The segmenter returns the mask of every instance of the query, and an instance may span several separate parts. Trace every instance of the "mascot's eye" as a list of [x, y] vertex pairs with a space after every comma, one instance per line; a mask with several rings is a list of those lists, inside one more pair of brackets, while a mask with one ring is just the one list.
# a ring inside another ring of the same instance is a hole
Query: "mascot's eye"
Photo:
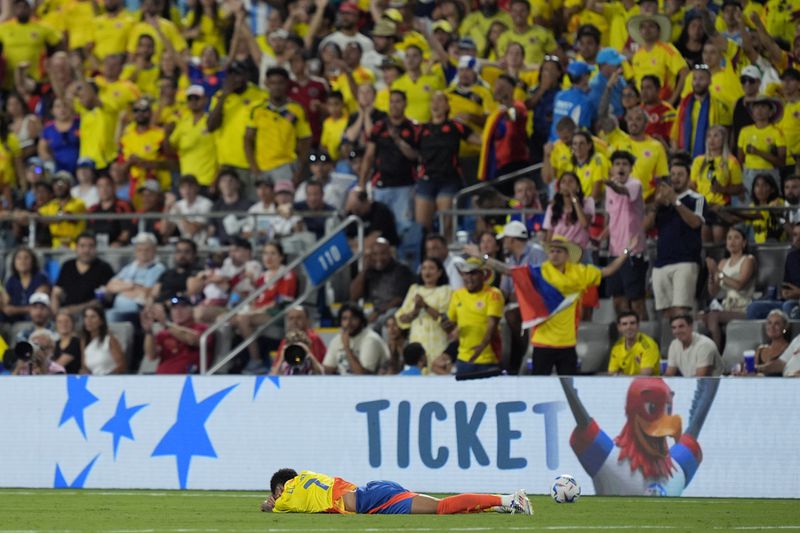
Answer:
[[658, 409], [655, 403], [651, 402], [646, 402], [645, 407], [646, 412], [651, 415], [653, 415], [657, 413]]
[[665, 405], [665, 410], [668, 415], [671, 415], [672, 413], [672, 405], [673, 404], [669, 403]]

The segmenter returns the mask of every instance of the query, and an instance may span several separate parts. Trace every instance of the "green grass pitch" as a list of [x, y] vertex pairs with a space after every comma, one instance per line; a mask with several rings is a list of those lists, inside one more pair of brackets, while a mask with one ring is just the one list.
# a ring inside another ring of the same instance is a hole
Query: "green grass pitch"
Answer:
[[284, 515], [258, 512], [258, 508], [265, 494], [249, 492], [71, 490], [0, 489], [0, 533], [38, 531], [78, 532], [105, 531], [119, 533], [154, 533], [277, 532], [304, 531], [309, 533], [342, 531], [379, 533], [386, 532], [581, 531], [670, 531], [683, 532], [800, 530], [800, 502], [792, 500], [585, 497], [575, 504], [555, 504], [548, 496], [531, 496], [535, 516], [495, 514], [440, 516], [390, 516]]

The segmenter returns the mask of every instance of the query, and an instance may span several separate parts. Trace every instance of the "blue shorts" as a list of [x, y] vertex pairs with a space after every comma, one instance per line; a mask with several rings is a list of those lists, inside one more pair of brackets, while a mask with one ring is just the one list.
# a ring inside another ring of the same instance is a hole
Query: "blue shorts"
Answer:
[[397, 483], [390, 481], [371, 481], [364, 486], [358, 487], [355, 492], [356, 496], [356, 514], [411, 514], [412, 499], [416, 494], [408, 491]]
[[452, 181], [434, 181], [422, 179], [416, 182], [415, 193], [417, 197], [430, 201], [434, 201], [440, 197], [447, 197], [451, 198], [455, 196], [462, 187], [458, 182]]

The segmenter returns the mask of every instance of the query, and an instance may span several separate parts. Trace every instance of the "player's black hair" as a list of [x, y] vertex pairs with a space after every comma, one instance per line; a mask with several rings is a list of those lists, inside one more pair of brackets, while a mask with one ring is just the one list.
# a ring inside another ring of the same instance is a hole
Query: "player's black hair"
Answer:
[[265, 76], [266, 79], [272, 76], [278, 76], [282, 77], [287, 80], [291, 79], [288, 72], [284, 67], [275, 66], [267, 69]]
[[613, 162], [618, 159], [622, 159], [628, 161], [633, 166], [635, 162], [635, 156], [629, 152], [624, 150], [616, 150], [611, 154], [610, 161]]
[[343, 94], [339, 91], [332, 91], [328, 93], [327, 98], [329, 99], [331, 98], [336, 99], [342, 102], [344, 102]]
[[403, 351], [403, 357], [405, 365], [413, 366], [417, 366], [419, 362], [425, 354], [425, 349], [420, 343], [414, 342], [407, 345]]
[[634, 317], [636, 320], [638, 324], [639, 320], [639, 317], [637, 313], [631, 310], [624, 310], [617, 315], [616, 321], [618, 325], [622, 319], [625, 318], [630, 317]]
[[344, 313], [349, 311], [353, 315], [358, 318], [362, 326], [362, 330], [367, 324], [366, 316], [362, 308], [357, 304], [353, 302], [346, 302], [342, 304], [339, 310], [337, 318], [338, 323], [341, 324], [342, 318]]
[[661, 87], [661, 82], [658, 76], [652, 75], [645, 75], [644, 77], [643, 75], [641, 82], [645, 82], [643, 81], [648, 80], [651, 82], [655, 85], [656, 89], [660, 89]]
[[286, 482], [294, 478], [298, 475], [294, 469], [288, 468], [282, 468], [274, 473], [271, 478], [270, 483], [270, 490], [273, 495], [279, 485], [285, 485]]

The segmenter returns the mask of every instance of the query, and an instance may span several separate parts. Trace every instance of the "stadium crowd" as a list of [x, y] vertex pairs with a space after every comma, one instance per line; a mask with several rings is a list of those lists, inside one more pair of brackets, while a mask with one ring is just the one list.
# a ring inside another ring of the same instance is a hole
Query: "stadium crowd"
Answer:
[[[197, 372], [201, 334], [255, 290], [260, 295], [229, 320], [236, 337], [246, 339], [281, 312], [286, 323], [269, 325], [230, 370], [248, 373], [428, 374], [507, 372], [697, 375], [746, 374], [791, 375], [800, 372], [800, 352], [791, 336], [800, 294], [800, 11], [791, 0], [375, 0], [180, 0], [4, 0], [0, 6], [0, 191], [4, 280], [1, 348], [31, 340], [32, 362], [13, 365], [5, 372], [110, 374], [136, 371], [140, 360], [157, 361], [156, 373]], [[308, 280], [285, 266], [351, 214], [365, 226], [363, 268], [352, 267], [337, 291], [321, 290], [314, 305], [293, 305]], [[602, 302], [609, 302], [614, 314], [608, 368], [582, 369], [578, 351], [584, 326], [602, 324]], [[763, 344], [754, 352], [722, 357], [739, 323], [764, 319]], [[134, 324], [131, 340], [120, 339], [112, 330], [117, 323]], [[322, 323], [340, 328], [326, 343], [316, 330]], [[458, 201], [459, 191], [478, 182], [487, 185]], [[454, 220], [455, 206], [484, 210]], [[643, 332], [654, 324], [674, 337]], [[760, 250], [779, 250], [763, 263]]]

